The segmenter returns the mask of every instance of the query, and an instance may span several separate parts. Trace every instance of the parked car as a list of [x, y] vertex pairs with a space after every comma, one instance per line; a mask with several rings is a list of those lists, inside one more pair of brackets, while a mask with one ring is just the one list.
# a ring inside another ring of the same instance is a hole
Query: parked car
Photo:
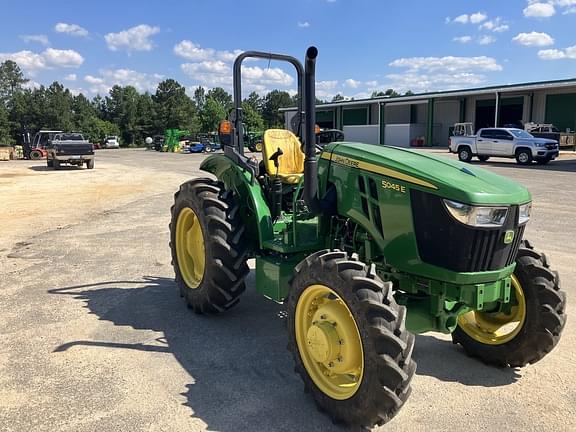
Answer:
[[92, 144], [85, 140], [82, 134], [78, 133], [59, 133], [54, 135], [52, 139], [48, 144], [46, 148], [47, 152], [47, 166], [58, 170], [62, 164], [66, 163], [72, 165], [81, 166], [85, 163], [88, 169], [94, 169], [94, 148]]
[[345, 137], [343, 131], [336, 129], [322, 129], [316, 133], [316, 144], [322, 147], [332, 142], [339, 142], [344, 141]]
[[102, 148], [106, 148], [107, 149], [113, 148], [117, 149], [120, 148], [119, 140], [117, 136], [108, 136], [106, 137], [105, 137], [102, 143]]
[[450, 151], [458, 154], [460, 161], [469, 162], [475, 156], [482, 161], [487, 161], [491, 156], [509, 158], [515, 158], [518, 164], [527, 165], [535, 161], [540, 164], [545, 164], [558, 157], [559, 152], [558, 141], [544, 138], [537, 138], [522, 129], [510, 128], [486, 128], [478, 130], [477, 135], [456, 136], [450, 137]]

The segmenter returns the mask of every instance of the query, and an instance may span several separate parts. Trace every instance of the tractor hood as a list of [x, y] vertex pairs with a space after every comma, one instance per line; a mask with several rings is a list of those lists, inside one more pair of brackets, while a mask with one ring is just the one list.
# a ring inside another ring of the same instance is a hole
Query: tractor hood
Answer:
[[521, 204], [531, 201], [531, 196], [526, 188], [510, 179], [480, 168], [444, 157], [423, 152], [395, 147], [358, 143], [344, 142], [327, 145], [321, 157], [336, 163], [359, 169], [373, 172], [390, 178], [391, 182], [398, 181], [409, 186], [450, 199], [470, 204], [499, 205]]

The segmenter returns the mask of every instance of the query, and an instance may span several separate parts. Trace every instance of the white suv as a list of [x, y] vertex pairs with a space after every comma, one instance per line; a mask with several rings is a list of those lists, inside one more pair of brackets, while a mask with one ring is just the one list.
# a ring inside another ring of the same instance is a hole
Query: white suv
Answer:
[[118, 149], [120, 147], [118, 137], [116, 136], [108, 136], [104, 139], [103, 144], [103, 148], [114, 148]]

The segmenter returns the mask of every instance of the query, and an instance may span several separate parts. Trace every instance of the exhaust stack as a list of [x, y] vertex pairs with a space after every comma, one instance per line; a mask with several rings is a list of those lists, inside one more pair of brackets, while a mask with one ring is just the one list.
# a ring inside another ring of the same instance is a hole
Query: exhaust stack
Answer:
[[307, 49], [305, 60], [304, 85], [305, 130], [304, 138], [305, 150], [304, 173], [304, 199], [307, 206], [312, 213], [320, 213], [320, 204], [318, 196], [318, 170], [316, 157], [315, 120], [315, 63], [318, 52], [316, 47], [312, 46]]

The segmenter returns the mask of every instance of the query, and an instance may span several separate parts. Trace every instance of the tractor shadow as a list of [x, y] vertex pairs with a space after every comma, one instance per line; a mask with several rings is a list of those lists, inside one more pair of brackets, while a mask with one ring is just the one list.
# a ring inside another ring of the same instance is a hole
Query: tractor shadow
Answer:
[[285, 314], [283, 307], [262, 297], [252, 289], [254, 276], [252, 272], [247, 283], [248, 289], [242, 296], [240, 304], [226, 313], [215, 316], [196, 315], [187, 308], [179, 296], [173, 279], [158, 277], [145, 277], [143, 281], [115, 281], [53, 289], [48, 292], [53, 295], [66, 295], [83, 302], [90, 313], [117, 326], [128, 326], [137, 330], [149, 330], [163, 333], [163, 337], [144, 343], [130, 343], [90, 340], [70, 341], [55, 348], [53, 352], [66, 352], [78, 346], [94, 349], [123, 349], [166, 353], [174, 356], [190, 377], [190, 383], [183, 388], [181, 395], [185, 397], [184, 405], [190, 408], [193, 416], [205, 422], [210, 430], [228, 431], [247, 430], [254, 431], [258, 430], [291, 431], [305, 429], [311, 431], [342, 431], [346, 429], [333, 425], [326, 415], [318, 413], [311, 397], [303, 393], [303, 384], [293, 372], [294, 366], [291, 356], [286, 349]]
[[413, 356], [417, 364], [416, 374], [433, 377], [446, 382], [456, 382], [467, 386], [498, 387], [512, 384], [522, 378], [519, 369], [509, 368], [499, 368], [486, 365], [478, 360], [466, 355], [463, 349], [449, 341], [439, 339], [430, 334], [416, 335], [415, 347]]

